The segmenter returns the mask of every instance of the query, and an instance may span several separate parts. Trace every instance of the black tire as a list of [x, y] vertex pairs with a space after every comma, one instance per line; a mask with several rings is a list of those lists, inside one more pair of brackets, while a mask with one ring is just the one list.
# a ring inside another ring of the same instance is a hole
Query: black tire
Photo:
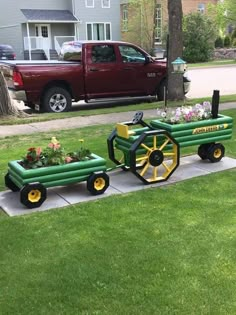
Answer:
[[167, 87], [167, 81], [165, 80], [163, 80], [160, 84], [158, 88], [157, 94], [158, 98], [158, 101], [163, 101], [165, 98], [165, 90]]
[[198, 149], [198, 153], [199, 157], [203, 160], [206, 160], [208, 157], [208, 151], [211, 146], [213, 145], [211, 144], [201, 144]]
[[208, 153], [208, 159], [213, 163], [218, 162], [223, 158], [225, 153], [225, 149], [223, 145], [219, 143], [215, 144], [214, 144], [209, 148]]
[[11, 179], [9, 174], [8, 172], [5, 176], [5, 186], [11, 190], [11, 191], [16, 192], [20, 190], [20, 189]]
[[30, 184], [26, 184], [25, 187], [24, 185], [20, 191], [20, 200], [22, 204], [31, 209], [33, 208], [40, 207], [47, 197], [47, 191], [45, 187], [42, 184], [38, 183], [32, 183]]
[[44, 95], [42, 101], [43, 111], [48, 112], [53, 112], [57, 113], [70, 111], [71, 109], [72, 103], [72, 99], [70, 93], [65, 89], [61, 87], [53, 87], [49, 89], [48, 89]]
[[87, 188], [89, 192], [93, 195], [99, 195], [104, 193], [109, 186], [109, 177], [106, 173], [102, 172], [97, 172], [99, 173], [94, 173], [90, 175], [87, 181]]

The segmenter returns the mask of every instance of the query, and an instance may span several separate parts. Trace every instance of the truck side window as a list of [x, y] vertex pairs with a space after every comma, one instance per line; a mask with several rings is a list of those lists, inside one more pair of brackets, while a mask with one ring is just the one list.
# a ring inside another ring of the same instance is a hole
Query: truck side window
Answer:
[[105, 63], [114, 62], [116, 61], [116, 57], [114, 49], [115, 48], [111, 45], [96, 45], [92, 47], [92, 62], [97, 63]]
[[141, 52], [135, 48], [131, 46], [125, 45], [119, 45], [119, 49], [122, 59], [123, 62], [138, 63], [144, 63], [145, 61], [145, 55]]

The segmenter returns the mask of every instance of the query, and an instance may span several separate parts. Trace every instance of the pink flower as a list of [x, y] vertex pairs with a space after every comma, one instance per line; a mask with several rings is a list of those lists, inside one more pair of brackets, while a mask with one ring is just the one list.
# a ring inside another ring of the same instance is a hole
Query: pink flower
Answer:
[[72, 162], [73, 159], [69, 156], [68, 155], [65, 159], [65, 162], [68, 163]]
[[36, 155], [39, 156], [40, 156], [41, 152], [42, 154], [42, 150], [39, 146], [36, 150]]
[[48, 144], [48, 147], [54, 150], [54, 151], [60, 148], [60, 144], [58, 143], [52, 143], [52, 142]]

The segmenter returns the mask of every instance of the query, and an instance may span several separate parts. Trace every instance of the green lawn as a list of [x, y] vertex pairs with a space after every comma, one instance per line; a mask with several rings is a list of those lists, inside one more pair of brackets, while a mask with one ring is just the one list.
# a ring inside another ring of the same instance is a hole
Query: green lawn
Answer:
[[[88, 105], [88, 108], [78, 109], [79, 108], [75, 106], [71, 112], [59, 113], [44, 113], [32, 112], [25, 117], [21, 117], [13, 118], [11, 117], [1, 118], [0, 125], [28, 124], [30, 123], [37, 122], [47, 121], [51, 120], [68, 118], [75, 117], [95, 115], [110, 113], [114, 113], [134, 111], [149, 109], [164, 108], [164, 102], [139, 102], [134, 100], [131, 104], [130, 100], [129, 104], [121, 103], [117, 102], [114, 106], [106, 107], [99, 107], [99, 102], [96, 108]], [[203, 97], [205, 98], [187, 99], [184, 102], [185, 105], [193, 105], [205, 101], [210, 101], [213, 99], [210, 97]], [[228, 102], [236, 102], [236, 95], [222, 95], [220, 101], [221, 103]], [[178, 101], [174, 102], [168, 101], [168, 107], [174, 107], [183, 105], [183, 101]]]
[[[217, 315], [236, 315], [236, 217], [235, 213], [236, 195], [236, 169], [204, 176], [162, 187], [99, 199], [93, 202], [87, 202], [45, 212], [10, 218], [2, 213], [0, 217], [0, 261], [1, 273], [0, 314], [45, 315], [95, 315], [157, 315], [194, 315], [198, 314]], [[85, 144], [96, 153], [107, 158], [106, 147], [106, 137], [112, 129], [113, 125], [107, 125], [57, 132], [56, 136], [66, 148], [74, 148], [80, 138], [86, 139]], [[6, 170], [8, 160], [21, 157], [29, 146], [46, 145], [53, 134], [42, 134], [0, 139], [1, 163], [1, 189], [3, 189], [3, 176]], [[236, 158], [235, 129], [232, 139], [224, 142], [226, 149], [226, 155]], [[195, 147], [182, 150], [181, 155], [197, 151]], [[228, 110], [223, 113], [236, 118], [236, 110]]]
[[201, 67], [216, 67], [228, 65], [234, 65], [232, 66], [236, 65], [236, 60], [234, 59], [235, 60], [231, 59], [233, 60], [211, 60], [213, 61], [199, 63], [187, 64], [188, 68]]

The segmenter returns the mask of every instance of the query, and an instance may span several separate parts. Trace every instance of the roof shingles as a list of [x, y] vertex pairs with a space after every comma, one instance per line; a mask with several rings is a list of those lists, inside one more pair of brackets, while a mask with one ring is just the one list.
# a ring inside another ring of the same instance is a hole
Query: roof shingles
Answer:
[[22, 12], [28, 21], [69, 21], [73, 22], [78, 21], [74, 15], [68, 10], [48, 10], [28, 9], [21, 9]]

